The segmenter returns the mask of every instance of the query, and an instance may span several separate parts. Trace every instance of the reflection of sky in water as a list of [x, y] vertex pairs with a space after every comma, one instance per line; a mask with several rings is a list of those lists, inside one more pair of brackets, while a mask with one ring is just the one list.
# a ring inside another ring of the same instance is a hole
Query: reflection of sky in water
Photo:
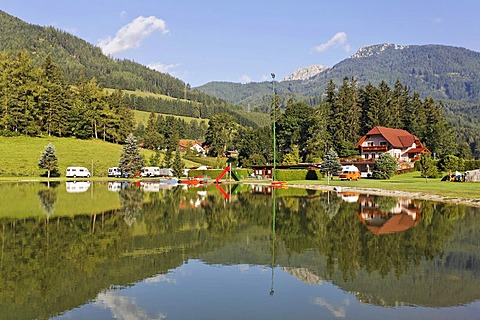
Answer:
[[57, 319], [120, 319], [124, 320], [145, 319], [436, 319], [476, 319], [480, 310], [480, 303], [476, 302], [468, 307], [457, 307], [441, 309], [417, 307], [406, 307], [384, 308], [359, 302], [353, 294], [347, 293], [329, 282], [323, 281], [319, 283], [310, 284], [295, 276], [295, 270], [275, 268], [273, 283], [275, 294], [271, 297], [269, 293], [272, 282], [271, 270], [268, 266], [240, 265], [227, 266], [217, 265], [208, 265], [198, 260], [189, 260], [187, 263], [165, 275], [158, 275], [139, 282], [130, 287], [115, 289], [102, 293], [91, 303], [62, 315]]

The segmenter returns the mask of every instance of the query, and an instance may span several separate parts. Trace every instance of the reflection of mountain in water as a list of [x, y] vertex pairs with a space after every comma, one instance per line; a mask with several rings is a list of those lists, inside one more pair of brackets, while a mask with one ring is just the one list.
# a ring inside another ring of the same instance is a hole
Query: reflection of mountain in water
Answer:
[[[325, 281], [331, 282], [367, 303], [390, 306], [405, 304], [439, 307], [463, 304], [479, 299], [480, 275], [480, 222], [474, 208], [427, 202], [409, 203], [390, 198], [365, 198], [365, 208], [375, 207], [381, 212], [392, 214], [409, 214], [403, 207], [409, 208], [410, 212], [418, 210], [416, 227], [405, 231], [376, 236], [358, 219], [359, 203], [350, 203], [320, 192], [313, 196], [311, 192], [292, 188], [277, 190], [275, 250], [272, 254], [271, 217], [272, 196], [250, 193], [249, 188], [235, 194], [235, 202], [226, 202], [216, 189], [186, 190], [179, 188], [146, 194], [138, 193], [139, 188], [123, 188], [121, 194], [121, 207], [101, 214], [39, 219], [1, 219], [2, 235], [2, 252], [0, 256], [0, 308], [8, 314], [17, 314], [25, 318], [47, 318], [90, 301], [110, 286], [123, 286], [166, 273], [191, 259], [198, 259], [215, 265], [246, 264], [270, 266], [273, 259], [277, 266], [301, 281], [318, 285]], [[192, 206], [200, 199], [209, 205]], [[331, 207], [335, 207], [335, 214], [328, 213]], [[456, 292], [452, 296], [445, 292]]]

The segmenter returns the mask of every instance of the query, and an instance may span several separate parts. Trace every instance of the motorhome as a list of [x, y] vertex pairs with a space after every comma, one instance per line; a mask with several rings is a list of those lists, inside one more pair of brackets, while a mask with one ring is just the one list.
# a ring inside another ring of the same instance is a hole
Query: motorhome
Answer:
[[82, 178], [89, 177], [91, 176], [89, 171], [87, 168], [83, 167], [67, 167], [66, 172], [66, 177], [71, 177], [75, 178], [80, 177]]
[[120, 171], [119, 167], [112, 167], [108, 168], [108, 177], [122, 177], [126, 175], [123, 175], [121, 169]]
[[160, 176], [165, 177], [173, 177], [174, 175], [173, 170], [170, 168], [160, 168], [159, 172]]
[[157, 177], [161, 176], [159, 167], [143, 167], [141, 170], [140, 176], [143, 177]]

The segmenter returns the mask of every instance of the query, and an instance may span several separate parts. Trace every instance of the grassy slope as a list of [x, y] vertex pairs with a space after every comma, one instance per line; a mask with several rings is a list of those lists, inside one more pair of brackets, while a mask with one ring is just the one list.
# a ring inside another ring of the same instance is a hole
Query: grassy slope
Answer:
[[[150, 112], [144, 111], [134, 110], [134, 115], [135, 123], [136, 127], [139, 123], [143, 123], [146, 127], [150, 114]], [[157, 113], [157, 115], [170, 116], [172, 116], [176, 118], [181, 119], [188, 123], [189, 123], [194, 120], [196, 120], [199, 122], [204, 121], [208, 124], [209, 119], [202, 119], [191, 117], [173, 115], [169, 114], [165, 114]]]
[[[122, 146], [105, 142], [100, 140], [81, 140], [73, 138], [67, 138], [45, 137], [40, 138], [20, 137], [0, 137], [0, 176], [22, 176], [39, 177], [44, 171], [39, 169], [37, 164], [46, 145], [51, 141], [55, 147], [58, 159], [59, 171], [63, 177], [68, 166], [84, 166], [92, 170], [93, 165], [93, 176], [106, 176], [108, 167], [117, 166], [122, 150]], [[147, 161], [153, 152], [149, 150], [141, 150], [142, 154]], [[200, 165], [191, 161], [185, 160], [186, 167], [196, 166]]]

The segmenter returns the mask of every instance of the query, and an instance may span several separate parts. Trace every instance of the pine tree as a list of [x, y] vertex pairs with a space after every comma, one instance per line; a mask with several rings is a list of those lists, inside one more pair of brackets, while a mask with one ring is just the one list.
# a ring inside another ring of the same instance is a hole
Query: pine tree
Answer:
[[144, 160], [140, 153], [138, 145], [134, 135], [130, 134], [126, 139], [125, 144], [123, 148], [123, 152], [119, 161], [119, 167], [120, 171], [126, 173], [130, 177], [135, 176], [137, 172], [139, 172], [144, 165]]
[[52, 173], [57, 173], [58, 171], [58, 159], [55, 153], [56, 150], [52, 143], [49, 143], [45, 148], [38, 163], [38, 167], [47, 171], [47, 176], [49, 179]]
[[375, 163], [373, 170], [372, 177], [376, 179], [390, 179], [395, 173], [397, 169], [398, 165], [396, 159], [389, 154], [387, 153], [382, 153], [379, 157], [377, 161]]
[[326, 173], [327, 177], [327, 184], [329, 184], [329, 180], [332, 174], [341, 170], [342, 166], [339, 160], [338, 154], [332, 149], [330, 149], [326, 154], [323, 160], [321, 167], [321, 171], [322, 173]]
[[173, 172], [175, 177], [181, 177], [183, 173], [183, 169], [185, 168], [185, 165], [181, 158], [180, 151], [176, 150], [175, 155], [174, 161], [172, 167]]

